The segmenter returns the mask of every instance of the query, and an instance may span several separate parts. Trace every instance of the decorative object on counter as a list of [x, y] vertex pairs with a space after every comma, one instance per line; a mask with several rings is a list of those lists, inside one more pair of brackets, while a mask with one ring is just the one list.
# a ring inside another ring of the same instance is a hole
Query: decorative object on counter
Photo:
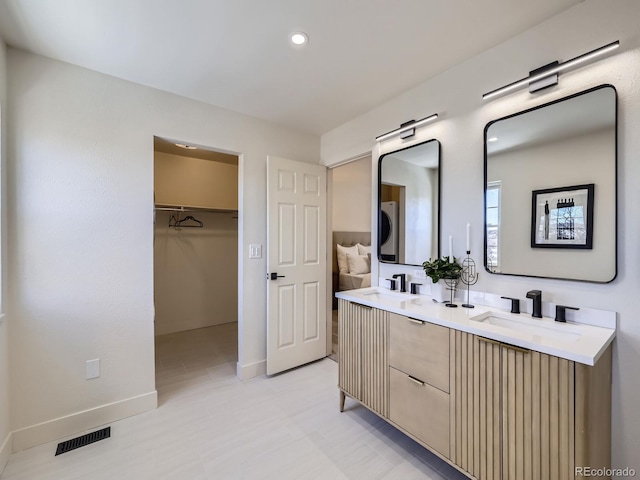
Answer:
[[[474, 261], [470, 256], [469, 243], [469, 233], [467, 233], [467, 256], [463, 262], [462, 269], [460, 277], [463, 284], [467, 286], [467, 302], [462, 304], [462, 307], [469, 308], [474, 308], [474, 304], [470, 304], [470, 286], [475, 284], [478, 280], [479, 275], [476, 269], [476, 265]], [[469, 225], [467, 225], [467, 232], [469, 232]]]
[[594, 192], [595, 184], [588, 184], [532, 191], [531, 248], [555, 248], [592, 249], [593, 228]]
[[[456, 257], [443, 256], [434, 260], [430, 259], [422, 264], [424, 270], [427, 277], [431, 278], [432, 282], [432, 296], [435, 301], [441, 303], [446, 301], [445, 290], [447, 287], [455, 289], [459, 277], [462, 270], [462, 266], [457, 261]], [[453, 293], [452, 291], [450, 304], [452, 303]]]
[[529, 72], [529, 76], [484, 94], [482, 97], [485, 100], [504, 94], [511, 92], [528, 84], [530, 93], [558, 84], [558, 74], [590, 61], [598, 57], [605, 55], [619, 47], [620, 41], [615, 41], [609, 44], [573, 58], [562, 63], [556, 61], [536, 69]]
[[446, 307], [457, 308], [458, 305], [453, 302], [454, 298], [453, 299], [458, 282], [459, 276], [457, 277], [446, 277], [444, 280], [447, 287], [450, 292], [450, 301], [444, 304]]

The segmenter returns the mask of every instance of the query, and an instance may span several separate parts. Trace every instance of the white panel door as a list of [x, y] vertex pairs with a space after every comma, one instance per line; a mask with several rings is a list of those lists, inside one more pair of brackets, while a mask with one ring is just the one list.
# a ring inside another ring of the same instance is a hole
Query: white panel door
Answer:
[[326, 167], [273, 157], [268, 157], [268, 191], [267, 220], [268, 228], [267, 259], [268, 278], [267, 311], [267, 374], [273, 374], [325, 357], [326, 351]]

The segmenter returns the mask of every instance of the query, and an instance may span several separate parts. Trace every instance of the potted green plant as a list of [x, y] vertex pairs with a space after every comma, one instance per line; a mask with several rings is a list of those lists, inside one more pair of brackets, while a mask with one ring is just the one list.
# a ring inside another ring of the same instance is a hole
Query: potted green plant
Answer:
[[431, 289], [433, 299], [439, 302], [443, 302], [448, 299], [446, 294], [447, 286], [444, 279], [459, 279], [463, 267], [457, 261], [455, 255], [452, 262], [450, 262], [449, 256], [444, 256], [433, 260], [431, 258], [423, 263], [423, 268], [427, 277], [431, 278], [432, 282]]

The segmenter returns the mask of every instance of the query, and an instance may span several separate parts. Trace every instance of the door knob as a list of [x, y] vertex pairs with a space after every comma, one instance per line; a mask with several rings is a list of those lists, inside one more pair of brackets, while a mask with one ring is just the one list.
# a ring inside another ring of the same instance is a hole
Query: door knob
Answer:
[[277, 275], [277, 272], [273, 272], [273, 273], [267, 275], [267, 278], [270, 278], [271, 280], [275, 280], [278, 278], [285, 278], [285, 276], [281, 275]]

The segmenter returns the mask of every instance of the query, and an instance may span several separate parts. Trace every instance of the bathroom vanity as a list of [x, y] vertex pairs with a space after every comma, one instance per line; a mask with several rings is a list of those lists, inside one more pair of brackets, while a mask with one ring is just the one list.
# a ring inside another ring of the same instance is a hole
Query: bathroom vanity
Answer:
[[429, 296], [403, 294], [376, 287], [337, 293], [339, 304], [339, 387], [343, 412], [346, 396], [355, 399], [473, 479], [573, 479], [577, 467], [609, 468], [611, 455], [611, 344], [615, 335], [615, 313], [603, 321], [587, 318], [585, 323], [558, 323], [549, 318], [533, 319], [527, 314], [515, 315], [501, 309], [478, 306], [474, 309], [448, 308], [433, 302]]

